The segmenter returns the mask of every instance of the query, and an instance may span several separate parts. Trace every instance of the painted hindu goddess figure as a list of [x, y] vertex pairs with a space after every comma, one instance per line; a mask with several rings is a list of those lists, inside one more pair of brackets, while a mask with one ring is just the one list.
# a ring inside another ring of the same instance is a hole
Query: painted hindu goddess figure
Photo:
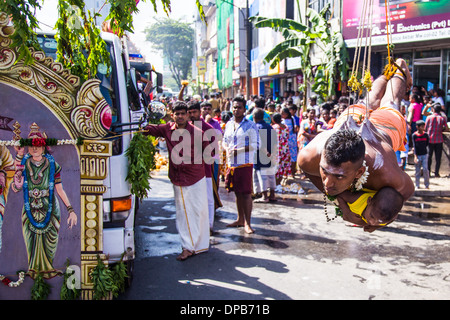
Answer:
[[3, 218], [9, 190], [10, 183], [12, 182], [12, 177], [10, 177], [8, 173], [8, 169], [13, 171], [14, 166], [14, 162], [12, 157], [8, 149], [3, 144], [0, 147], [0, 252], [2, 247], [2, 240], [1, 236], [2, 232]]
[[53, 261], [57, 248], [61, 216], [59, 202], [55, 195], [59, 196], [69, 212], [69, 216], [67, 222], [70, 229], [77, 224], [77, 217], [62, 186], [61, 175], [61, 168], [49, 152], [50, 150], [46, 143], [47, 136], [39, 128], [34, 122], [30, 127], [30, 133], [28, 137], [32, 142], [26, 155], [24, 147], [14, 147], [17, 153], [15, 161], [16, 171], [12, 188], [15, 192], [23, 191], [24, 205], [22, 212], [22, 229], [27, 252], [29, 269], [28, 274], [33, 278], [40, 272], [44, 278], [52, 278], [61, 272], [53, 268]]

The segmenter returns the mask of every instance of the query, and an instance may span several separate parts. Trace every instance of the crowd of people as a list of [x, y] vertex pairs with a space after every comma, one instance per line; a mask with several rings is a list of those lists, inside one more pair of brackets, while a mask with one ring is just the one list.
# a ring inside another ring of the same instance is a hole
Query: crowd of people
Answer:
[[[264, 195], [271, 192], [293, 192], [301, 194], [305, 192], [299, 185], [297, 189], [289, 190], [285, 188], [289, 179], [293, 179], [297, 174], [302, 180], [304, 177], [296, 164], [298, 152], [312, 140], [319, 133], [331, 129], [338, 116], [343, 113], [352, 101], [349, 97], [342, 97], [336, 101], [331, 101], [318, 105], [317, 97], [313, 96], [308, 99], [308, 106], [303, 112], [301, 96], [298, 91], [286, 91], [282, 97], [277, 94], [273, 97], [267, 98], [253, 94], [248, 101], [242, 95], [239, 99], [244, 99], [244, 117], [254, 122], [253, 112], [258, 109], [263, 109], [263, 120], [276, 132], [278, 152], [276, 162], [277, 169], [275, 173], [276, 181], [275, 187], [259, 192], [261, 188], [255, 182], [253, 198], [263, 197], [262, 202], [270, 202]], [[221, 92], [203, 96], [197, 95], [189, 96], [183, 99], [187, 104], [196, 101], [201, 104], [202, 118], [218, 130], [223, 135], [227, 122], [234, 117], [233, 112], [233, 99], [223, 98]], [[218, 177], [224, 182], [227, 166], [226, 157], [222, 157]], [[165, 101], [170, 109], [177, 100], [176, 97]]]
[[416, 188], [420, 188], [420, 178], [423, 177], [425, 188], [429, 189], [429, 181], [433, 157], [435, 161], [434, 172], [434, 177], [440, 177], [439, 169], [440, 170], [443, 147], [443, 132], [449, 129], [447, 123], [448, 122], [445, 104], [443, 98], [444, 94], [441, 89], [427, 91], [423, 86], [413, 86], [411, 92], [406, 95], [402, 102], [402, 112], [406, 119], [408, 131], [406, 143], [405, 142], [406, 151], [397, 151], [397, 158], [400, 166], [405, 169], [407, 162], [408, 154], [414, 155], [415, 171], [415, 182]]
[[[183, 251], [176, 259], [184, 260], [193, 255], [207, 250], [209, 237], [214, 231], [214, 212], [221, 204], [218, 189], [221, 181], [228, 192], [234, 192], [236, 198], [237, 218], [227, 227], [243, 227], [245, 232], [251, 234], [254, 230], [251, 225], [251, 213], [254, 202], [268, 203], [277, 201], [275, 193], [287, 191], [301, 194], [305, 192], [299, 185], [287, 183], [296, 176], [300, 179], [312, 178], [299, 167], [297, 157], [319, 134], [333, 129], [337, 120], [353, 103], [351, 98], [343, 96], [336, 101], [329, 101], [318, 106], [316, 97], [309, 98], [307, 108], [302, 107], [299, 92], [286, 92], [283, 97], [267, 98], [260, 96], [253, 96], [248, 100], [239, 95], [231, 99], [224, 99], [220, 93], [202, 97], [197, 95], [167, 101], [169, 113], [166, 124], [145, 126], [147, 134], [164, 138], [169, 152], [169, 177], [174, 186], [175, 201], [177, 212], [177, 226], [181, 236]], [[431, 161], [430, 155], [434, 153], [436, 161], [435, 175], [439, 177], [439, 168], [442, 149], [442, 132], [448, 129], [443, 101], [439, 102], [438, 97], [429, 98], [414, 87], [402, 101], [402, 113], [408, 129], [405, 137], [405, 144], [415, 156], [416, 168], [422, 168], [422, 174], [425, 178], [425, 187], [429, 186], [428, 171]], [[201, 143], [192, 142], [180, 149], [179, 138], [173, 139], [178, 129], [184, 129], [193, 136], [198, 132], [203, 139]], [[189, 154], [194, 159], [200, 152], [204, 161], [191, 163], [175, 161], [178, 156], [185, 157]], [[409, 154], [406, 147], [406, 151], [398, 151], [398, 166], [404, 169], [407, 162], [402, 159]], [[354, 174], [357, 180], [363, 176], [363, 170], [357, 169]], [[416, 177], [416, 187], [419, 187], [420, 172]], [[287, 185], [298, 187], [286, 189]], [[360, 168], [365, 169], [365, 161]], [[400, 197], [402, 202], [408, 197]], [[207, 131], [215, 133], [206, 135]]]
[[[255, 95], [245, 102], [245, 116], [252, 120], [252, 112], [257, 108], [264, 109], [264, 121], [270, 125], [276, 131], [278, 139], [278, 152], [275, 190], [264, 190], [259, 193], [260, 187], [255, 183], [253, 198], [264, 197], [259, 202], [269, 202], [269, 199], [264, 195], [268, 192], [291, 192], [303, 194], [304, 190], [299, 185], [295, 184], [288, 188], [287, 183], [289, 178], [293, 179], [297, 173], [304, 180], [304, 176], [296, 165], [298, 152], [304, 147], [318, 134], [332, 128], [337, 118], [353, 103], [352, 98], [344, 96], [334, 101], [328, 101], [319, 105], [315, 96], [309, 97], [307, 108], [302, 108], [302, 99], [299, 91], [285, 91], [281, 98], [277, 92], [273, 97], [267, 98]], [[440, 170], [443, 147], [443, 132], [449, 130], [443, 90], [439, 89], [426, 90], [423, 86], [413, 86], [411, 90], [407, 92], [401, 104], [401, 111], [405, 118], [407, 125], [407, 134], [405, 138], [405, 151], [396, 151], [399, 166], [405, 171], [409, 156], [413, 156], [414, 160], [416, 188], [420, 188], [420, 178], [423, 177], [425, 188], [429, 189], [429, 181], [433, 159], [435, 163], [433, 172], [435, 177], [440, 177], [439, 168]], [[222, 92], [203, 96], [197, 95], [185, 98], [187, 101], [192, 100], [211, 104], [210, 117], [223, 128], [232, 116], [232, 99], [222, 97]]]

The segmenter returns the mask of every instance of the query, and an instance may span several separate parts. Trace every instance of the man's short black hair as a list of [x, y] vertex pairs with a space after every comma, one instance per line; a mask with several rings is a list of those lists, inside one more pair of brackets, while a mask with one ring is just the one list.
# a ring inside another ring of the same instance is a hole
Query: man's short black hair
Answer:
[[233, 102], [236, 102], [234, 101], [242, 103], [245, 108], [246, 102], [246, 101], [244, 97], [242, 96], [235, 96], [237, 97], [233, 98]]
[[438, 102], [434, 103], [432, 105], [433, 108], [435, 113], [440, 113], [442, 109], [442, 107], [440, 103]]
[[230, 120], [233, 116], [232, 112], [228, 111], [224, 111], [221, 113], [221, 117], [222, 121], [226, 121]]
[[324, 155], [327, 162], [334, 166], [338, 166], [345, 162], [349, 162], [356, 163], [363, 160], [365, 153], [365, 145], [363, 140], [359, 134], [355, 131], [351, 129], [345, 129], [343, 130], [339, 130], [330, 137], [325, 144]]
[[255, 105], [257, 108], [264, 109], [265, 105], [265, 99], [260, 97], [258, 97], [255, 101]]
[[212, 107], [212, 106], [211, 102], [207, 101], [205, 101], [201, 103], [200, 106], [201, 108], [206, 107]]
[[263, 109], [259, 108], [255, 108], [252, 113], [254, 121], [256, 122], [260, 121], [264, 119], [265, 111]]
[[272, 117], [273, 121], [278, 124], [280, 124], [282, 121], [282, 117], [280, 113], [274, 113]]
[[183, 110], [187, 112], [188, 108], [188, 104], [187, 106], [186, 102], [178, 100], [179, 101], [176, 101], [173, 105], [173, 109], [171, 110], [175, 111], [173, 112]]
[[298, 111], [297, 110], [297, 106], [295, 105], [291, 105], [287, 108], [290, 110]]
[[196, 100], [192, 100], [187, 103], [188, 108], [186, 109], [191, 110], [200, 110], [200, 103]]

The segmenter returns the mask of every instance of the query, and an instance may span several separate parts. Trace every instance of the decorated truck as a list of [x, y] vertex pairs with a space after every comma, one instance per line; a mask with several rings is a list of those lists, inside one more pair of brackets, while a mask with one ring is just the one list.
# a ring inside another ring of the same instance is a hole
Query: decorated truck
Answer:
[[52, 35], [38, 35], [42, 50], [31, 49], [32, 63], [26, 63], [12, 43], [10, 36], [16, 31], [7, 14], [0, 12], [0, 257], [0, 299], [90, 299], [111, 298], [120, 288], [125, 277], [131, 276], [135, 251], [134, 238], [134, 225], [137, 202], [126, 179], [128, 165], [126, 151], [132, 138], [132, 130], [137, 124], [131, 121], [131, 114], [140, 108], [134, 73], [129, 63], [125, 43], [111, 32], [100, 34], [106, 42], [111, 62], [110, 68], [100, 65], [96, 77], [82, 81], [55, 59], [55, 44]]

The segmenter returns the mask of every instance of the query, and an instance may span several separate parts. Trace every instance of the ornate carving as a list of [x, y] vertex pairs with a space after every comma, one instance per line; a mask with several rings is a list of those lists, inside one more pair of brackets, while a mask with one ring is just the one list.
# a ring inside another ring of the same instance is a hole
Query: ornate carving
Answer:
[[[97, 264], [97, 255], [103, 251], [103, 193], [106, 192], [106, 187], [102, 184], [108, 173], [108, 159], [112, 155], [111, 142], [95, 140], [86, 140], [80, 147], [81, 200], [81, 242], [82, 286], [82, 299], [91, 300], [93, 293], [93, 285], [89, 275], [92, 270]], [[105, 256], [101, 253], [101, 259], [106, 260]]]
[[[89, 274], [97, 264], [97, 254], [102, 260], [106, 260], [106, 256], [102, 253], [103, 247], [103, 193], [107, 190], [103, 183], [108, 174], [108, 160], [112, 153], [111, 142], [99, 140], [106, 135], [107, 131], [102, 124], [103, 116], [111, 110], [102, 95], [99, 88], [100, 80], [92, 79], [81, 84], [79, 77], [71, 74], [70, 70], [64, 69], [63, 65], [46, 56], [43, 52], [31, 50], [34, 63], [29, 66], [17, 60], [17, 53], [14, 48], [10, 48], [11, 42], [10, 35], [14, 33], [14, 28], [11, 24], [7, 14], [0, 12], [0, 82], [16, 88], [31, 95], [42, 102], [63, 124], [73, 139], [80, 137], [87, 139], [79, 148], [80, 160], [81, 228], [81, 270], [82, 299], [92, 299], [93, 285]], [[17, 122], [14, 126], [15, 138], [20, 136], [20, 126]]]
[[[82, 260], [81, 270], [82, 276], [83, 281], [81, 286], [82, 288], [82, 292], [81, 299], [86, 300], [93, 300], [93, 283], [90, 275], [93, 270], [97, 264], [97, 255], [89, 254], [82, 254], [81, 258]], [[100, 258], [104, 261], [105, 265], [108, 265], [106, 257], [104, 254], [100, 254]], [[112, 295], [110, 292], [109, 300], [112, 300]]]
[[109, 111], [109, 106], [100, 91], [99, 87], [100, 81], [96, 79], [92, 79], [85, 82], [78, 93], [77, 98], [77, 107], [72, 110], [71, 115], [71, 119], [82, 136], [86, 138], [95, 138], [99, 136], [104, 136], [108, 133], [102, 125], [102, 114]]
[[102, 251], [102, 239], [100, 238], [102, 234], [102, 228], [101, 226], [102, 222], [100, 214], [101, 214], [102, 198], [101, 196], [91, 195], [82, 195], [82, 204], [85, 211], [85, 215], [83, 215], [83, 222], [84, 231], [82, 235], [82, 245], [81, 250], [85, 252], [95, 252]]
[[0, 12], [0, 81], [16, 87], [42, 101], [65, 125], [73, 138], [82, 137], [88, 139], [95, 139], [104, 137], [109, 131], [103, 126], [102, 117], [106, 112], [110, 112], [109, 106], [100, 91], [99, 87], [100, 81], [96, 79], [87, 80], [81, 87], [80, 78], [71, 74], [70, 70], [64, 69], [63, 65], [46, 56], [44, 52], [34, 50], [30, 48], [34, 60], [34, 64], [26, 65], [21, 61], [17, 61], [17, 54], [15, 50], [9, 47], [11, 43], [9, 36], [14, 32], [14, 28], [10, 25], [8, 16]]

